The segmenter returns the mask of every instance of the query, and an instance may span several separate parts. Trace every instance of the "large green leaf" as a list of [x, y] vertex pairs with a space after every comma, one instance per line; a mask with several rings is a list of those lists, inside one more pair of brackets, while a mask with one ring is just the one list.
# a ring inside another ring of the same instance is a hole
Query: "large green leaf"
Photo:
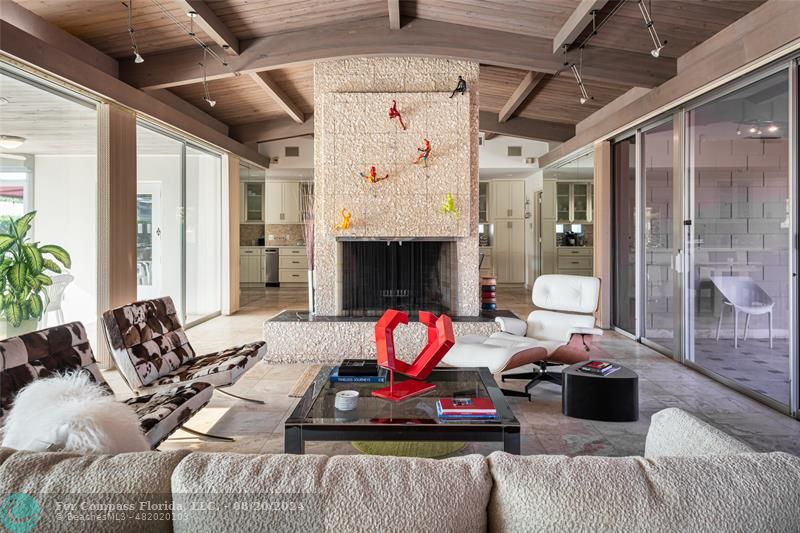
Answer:
[[12, 247], [16, 240], [13, 236], [4, 234], [0, 234], [0, 253], [3, 253]]
[[21, 262], [14, 264], [9, 270], [7, 276], [9, 282], [14, 289], [20, 290], [24, 287], [26, 279], [27, 272], [27, 268], [25, 264]]
[[44, 268], [56, 273], [60, 273], [62, 272], [61, 267], [53, 261], [49, 259], [45, 259], [43, 264]]
[[45, 274], [39, 274], [35, 276], [35, 278], [42, 286], [49, 286], [53, 283], [51, 278]]
[[17, 236], [21, 239], [26, 235], [30, 228], [30, 224], [36, 214], [36, 211], [32, 211], [17, 219], [14, 223], [14, 226]]
[[40, 319], [44, 308], [43, 303], [39, 295], [35, 293], [32, 293], [28, 301], [28, 307], [30, 311], [31, 318], [35, 318]]
[[55, 245], [47, 245], [39, 247], [39, 251], [44, 254], [50, 254], [67, 268], [71, 268], [71, 258], [68, 252], [63, 248], [59, 246]]
[[7, 319], [12, 326], [17, 327], [21, 324], [22, 318], [22, 308], [18, 303], [14, 302], [10, 302], [5, 309]]
[[22, 248], [23, 253], [28, 264], [29, 269], [34, 275], [38, 274], [42, 271], [44, 260], [40, 251], [34, 243], [24, 244]]

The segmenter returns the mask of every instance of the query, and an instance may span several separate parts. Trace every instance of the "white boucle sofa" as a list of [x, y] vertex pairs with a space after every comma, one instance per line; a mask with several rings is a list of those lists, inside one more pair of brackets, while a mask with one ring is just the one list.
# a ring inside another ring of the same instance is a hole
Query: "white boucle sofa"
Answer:
[[39, 506], [38, 521], [31, 531], [152, 532], [252, 532], [301, 531], [459, 532], [502, 531], [769, 532], [800, 531], [800, 458], [784, 453], [756, 453], [746, 445], [679, 409], [668, 409], [653, 415], [643, 457], [514, 456], [497, 451], [488, 457], [473, 455], [442, 460], [364, 456], [254, 455], [228, 453], [150, 452], [109, 456], [84, 456], [68, 453], [35, 453], [0, 449], [0, 500], [15, 492], [31, 495]]

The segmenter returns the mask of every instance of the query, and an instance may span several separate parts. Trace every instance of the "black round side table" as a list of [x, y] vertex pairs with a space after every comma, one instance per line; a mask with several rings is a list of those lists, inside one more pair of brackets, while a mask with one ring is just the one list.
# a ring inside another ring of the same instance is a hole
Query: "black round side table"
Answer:
[[563, 369], [562, 404], [562, 413], [567, 416], [591, 420], [623, 422], [638, 420], [639, 413], [638, 404], [638, 375], [631, 370], [612, 361], [608, 361], [620, 369], [606, 376], [597, 375], [579, 370], [586, 362], [575, 364]]

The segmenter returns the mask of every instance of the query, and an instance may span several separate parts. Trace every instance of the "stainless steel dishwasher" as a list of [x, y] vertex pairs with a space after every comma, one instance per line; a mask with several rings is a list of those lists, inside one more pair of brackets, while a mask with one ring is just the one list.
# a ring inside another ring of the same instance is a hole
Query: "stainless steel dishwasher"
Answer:
[[265, 286], [279, 286], [279, 248], [265, 248]]

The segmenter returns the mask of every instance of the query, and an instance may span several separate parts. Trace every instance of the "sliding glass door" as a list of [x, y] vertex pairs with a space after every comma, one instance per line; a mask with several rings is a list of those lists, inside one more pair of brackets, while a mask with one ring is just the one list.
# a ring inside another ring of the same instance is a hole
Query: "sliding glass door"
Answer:
[[641, 336], [669, 353], [673, 353], [675, 304], [674, 299], [674, 262], [675, 250], [673, 232], [674, 201], [673, 162], [673, 119], [664, 122], [642, 132], [640, 136], [642, 155], [641, 160], [642, 226], [643, 238], [641, 244], [643, 250], [642, 303], [642, 325]]
[[636, 209], [636, 138], [632, 136], [615, 143], [612, 148], [613, 180], [614, 242], [614, 301], [613, 326], [632, 335], [636, 335]]
[[185, 234], [186, 242], [186, 322], [191, 323], [219, 312], [221, 308], [222, 233], [221, 198], [221, 160], [219, 156], [188, 145], [186, 152]]
[[791, 257], [794, 252], [791, 240], [790, 186], [789, 77], [787, 68], [694, 108], [686, 112], [687, 182], [690, 192], [690, 225], [686, 226], [686, 248], [689, 254], [686, 284], [688, 303], [687, 361], [783, 406], [790, 406], [791, 388], [790, 361], [791, 311]]
[[177, 137], [140, 122], [137, 129], [137, 297], [143, 299], [171, 296], [183, 324], [190, 325], [219, 313], [221, 309], [222, 263], [222, 169], [220, 156], [190, 144]]

